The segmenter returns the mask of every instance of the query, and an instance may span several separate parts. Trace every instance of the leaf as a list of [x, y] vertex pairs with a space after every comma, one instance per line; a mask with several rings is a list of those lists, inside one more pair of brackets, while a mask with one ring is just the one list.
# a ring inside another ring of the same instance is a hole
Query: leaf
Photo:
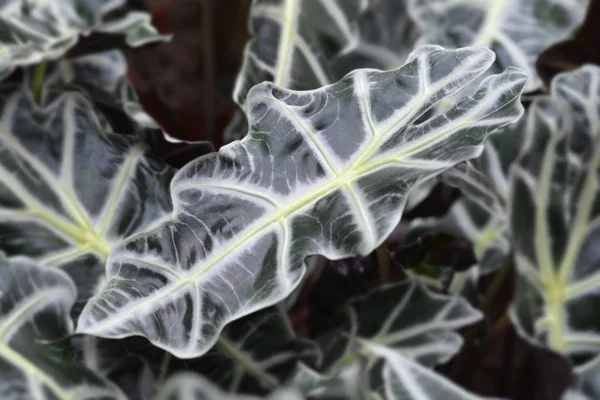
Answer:
[[367, 341], [360, 341], [366, 350], [385, 360], [384, 372], [385, 388], [387, 399], [392, 400], [432, 400], [436, 399], [459, 400], [477, 400], [483, 398], [470, 393], [433, 371], [408, 358], [403, 356], [397, 352], [378, 344], [371, 343]]
[[355, 69], [362, 68], [394, 69], [403, 64], [414, 47], [416, 41], [421, 34], [421, 32], [410, 17], [405, 1], [391, 0], [379, 0], [368, 7], [365, 11], [361, 13], [357, 21], [358, 25], [358, 41], [350, 50], [340, 55], [334, 62], [335, 68], [340, 77]]
[[575, 400], [597, 399], [600, 395], [600, 357], [597, 357], [587, 363], [575, 369], [575, 374], [576, 380], [571, 390], [570, 397], [565, 396], [564, 399]]
[[[445, 362], [460, 349], [462, 342], [461, 336], [453, 331], [471, 324], [481, 319], [481, 313], [471, 307], [467, 301], [460, 297], [434, 294], [415, 280], [408, 280], [398, 284], [385, 285], [373, 290], [367, 295], [351, 302], [348, 311], [348, 316], [350, 323], [350, 336], [360, 338], [392, 349], [405, 357], [417, 360], [423, 364], [431, 366]], [[342, 358], [329, 369], [330, 373], [353, 362], [356, 358], [352, 341], [350, 341]]]
[[95, 32], [125, 36], [126, 43], [131, 46], [140, 46], [149, 42], [163, 39], [151, 25], [149, 14], [131, 9], [124, 0], [108, 0], [83, 2], [74, 0], [49, 0], [45, 1], [23, 0], [19, 1], [3, 0], [0, 5], [0, 79], [6, 77], [14, 67], [34, 64], [59, 58], [75, 45], [80, 37]]
[[538, 55], [553, 43], [567, 37], [583, 20], [587, 0], [568, 0], [559, 2], [554, 0], [458, 0], [454, 1], [436, 0], [408, 0], [408, 10], [424, 33], [419, 42], [423, 44], [435, 44], [450, 48], [457, 48], [465, 46], [486, 46], [498, 53], [495, 70], [502, 70], [510, 66], [514, 66], [524, 70], [530, 78], [525, 90], [529, 92], [542, 87], [542, 81], [536, 74], [535, 65]]
[[[334, 82], [336, 78], [333, 64], [336, 56], [352, 48], [356, 42], [355, 22], [361, 12], [366, 6], [366, 0], [254, 0], [250, 13], [250, 30], [254, 38], [246, 45], [243, 63], [235, 84], [233, 96], [234, 101], [243, 109], [250, 89], [261, 82], [268, 81], [285, 88], [297, 90], [305, 90], [316, 89]], [[226, 143], [242, 138], [247, 131], [247, 121], [242, 112], [238, 110], [225, 132]]]
[[485, 143], [484, 151], [479, 157], [467, 163], [461, 164], [441, 174], [440, 179], [445, 183], [459, 188], [464, 196], [453, 204], [448, 213], [441, 218], [430, 218], [414, 221], [412, 226], [450, 233], [468, 238], [473, 244], [481, 274], [487, 274], [496, 270], [503, 264], [511, 249], [508, 227], [507, 205], [509, 172], [511, 166], [517, 159], [525, 135], [527, 116], [517, 123], [498, 131], [490, 136]]
[[0, 91], [0, 217], [0, 249], [10, 255], [28, 255], [44, 266], [57, 266], [65, 270], [76, 281], [81, 301], [93, 293], [104, 270], [104, 260], [113, 247], [125, 237], [161, 222], [172, 209], [167, 187], [173, 171], [148, 155], [148, 146], [134, 136], [113, 134], [102, 114], [97, 113], [86, 98], [74, 91], [51, 97], [43, 109], [36, 107], [28, 92], [4, 86]]
[[[301, 362], [316, 365], [320, 364], [322, 356], [316, 343], [295, 336], [284, 313], [274, 306], [245, 317], [230, 324], [225, 328], [214, 347], [202, 357], [192, 360], [178, 360], [165, 351], [149, 345], [147, 341], [134, 338], [119, 340], [109, 340], [93, 338], [84, 346], [84, 358], [89, 366], [107, 376], [113, 376], [124, 371], [138, 370], [134, 377], [142, 376], [147, 368], [150, 372], [150, 380], [155, 386], [160, 386], [163, 377], [186, 370], [191, 370], [201, 374], [229, 392], [265, 394], [283, 385], [295, 374]], [[123, 386], [124, 392], [129, 389]]]
[[354, 45], [356, 41], [353, 23], [366, 5], [366, 0], [254, 0], [251, 10], [250, 21], [251, 34], [255, 37], [246, 47], [243, 65], [237, 79], [233, 97], [240, 106], [244, 107], [249, 90], [254, 86], [264, 81], [268, 81], [285, 88], [297, 90], [315, 89], [334, 82], [330, 64], [335, 56]]
[[520, 279], [511, 313], [519, 332], [531, 339], [545, 344], [555, 351], [572, 357], [576, 364], [600, 352], [600, 316], [598, 312], [600, 280], [598, 244], [600, 213], [598, 178], [600, 163], [600, 118], [600, 103], [597, 99], [600, 91], [600, 68], [589, 66], [571, 73], [560, 74], [554, 79], [551, 99], [538, 99], [530, 107], [526, 142], [519, 160], [511, 169], [509, 210], [511, 235], [513, 240]]
[[78, 332], [105, 337], [146, 336], [151, 342], [181, 358], [198, 357], [215, 343], [224, 324], [280, 301], [292, 292], [305, 274], [304, 258], [317, 253], [333, 259], [372, 252], [397, 225], [409, 187], [477, 154], [487, 133], [518, 119], [523, 111], [518, 98], [527, 78], [515, 68], [485, 80], [475, 96], [465, 98], [447, 112], [417, 124], [416, 120], [445, 96], [452, 94], [484, 72], [493, 61], [493, 54], [485, 48], [469, 48], [453, 51], [427, 46], [415, 51], [406, 65], [395, 71], [358, 70], [334, 85], [311, 91], [295, 92], [265, 82], [251, 90], [246, 108], [251, 122], [250, 134], [242, 141], [227, 146], [218, 153], [198, 159], [180, 170], [171, 185], [175, 211], [171, 220], [156, 229], [132, 237], [112, 253], [107, 265], [107, 280], [96, 297], [89, 302], [79, 321]]
[[318, 346], [313, 341], [296, 338], [285, 315], [276, 308], [269, 308], [229, 324], [223, 331], [216, 344], [208, 353], [201, 358], [195, 370], [210, 378], [214, 382], [225, 388], [230, 392], [253, 392], [257, 393], [274, 390], [288, 380], [293, 374], [298, 366], [300, 361], [315, 365], [320, 363], [322, 356]]
[[[64, 272], [51, 268], [41, 268], [30, 260], [22, 257], [7, 259], [0, 253], [0, 377], [0, 397], [4, 399], [101, 399], [105, 400], [123, 398], [107, 382], [82, 366], [70, 360], [69, 356], [74, 350], [64, 338], [72, 332], [73, 326], [69, 312], [76, 299], [77, 293], [75, 285]], [[42, 341], [55, 341], [63, 339], [55, 344], [46, 344]]]
[[[174, 376], [167, 381], [156, 398], [156, 400], [248, 400], [258, 400], [259, 397], [240, 395], [228, 393], [224, 392], [209, 380], [200, 375], [189, 373], [181, 373]], [[304, 398], [299, 392], [293, 389], [281, 388], [266, 398], [272, 400], [303, 400]]]

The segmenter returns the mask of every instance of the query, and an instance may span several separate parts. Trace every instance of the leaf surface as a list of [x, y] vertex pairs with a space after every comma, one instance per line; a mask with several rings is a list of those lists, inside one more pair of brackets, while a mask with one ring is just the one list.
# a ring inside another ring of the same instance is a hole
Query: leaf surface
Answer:
[[[347, 310], [350, 323], [350, 335], [380, 345], [397, 352], [404, 357], [416, 360], [425, 365], [431, 366], [445, 362], [460, 349], [462, 342], [461, 336], [453, 331], [481, 320], [481, 313], [471, 307], [465, 299], [457, 296], [446, 296], [433, 293], [415, 280], [408, 280], [398, 284], [382, 286], [373, 290], [367, 295], [352, 302]], [[344, 355], [329, 371], [336, 370], [338, 366], [342, 367], [355, 360], [355, 352], [350, 339]]]
[[407, 64], [395, 71], [358, 70], [335, 84], [317, 90], [297, 92], [266, 83], [256, 86], [250, 93], [246, 108], [251, 125], [249, 136], [224, 148], [218, 153], [198, 159], [180, 170], [171, 184], [174, 207], [173, 219], [154, 230], [132, 237], [111, 254], [108, 264], [106, 283], [87, 307], [79, 321], [79, 332], [114, 338], [143, 334], [155, 344], [182, 358], [198, 357], [211, 347], [226, 323], [284, 299], [297, 286], [305, 272], [304, 259], [316, 253], [332, 259], [368, 254], [379, 245], [398, 223], [408, 190], [415, 184], [480, 153], [482, 142], [489, 132], [516, 120], [523, 114], [519, 98], [527, 77], [515, 68], [486, 79], [474, 96], [465, 98], [444, 113], [416, 123], [420, 116], [447, 95], [452, 95], [483, 73], [493, 61], [493, 54], [485, 48], [467, 48], [448, 52], [436, 46], [427, 46], [413, 52]]
[[125, 36], [126, 43], [131, 46], [139, 46], [149, 42], [162, 39], [150, 23], [150, 15], [144, 12], [133, 10], [127, 5], [125, 0], [104, 0], [83, 2], [76, 0], [48, 0], [44, 1], [26, 0], [21, 1], [3, 0], [0, 3], [0, 79], [6, 77], [15, 67], [34, 64], [60, 58], [77, 43], [80, 37], [95, 32]]
[[561, 353], [575, 357], [578, 362], [600, 353], [600, 317], [598, 313], [600, 301], [600, 235], [600, 203], [598, 174], [600, 170], [600, 67], [588, 66], [576, 71], [557, 75], [553, 83], [552, 98], [539, 99], [530, 106], [526, 143], [518, 163], [513, 166], [511, 172], [509, 209], [511, 234], [516, 252], [517, 267], [521, 278], [512, 309], [512, 315], [521, 333]]
[[482, 400], [483, 398], [470, 393], [463, 389], [444, 377], [433, 371], [408, 358], [404, 357], [397, 352], [380, 345], [361, 341], [366, 349], [385, 360], [383, 375], [385, 382], [385, 392], [388, 400], [432, 400], [437, 399], [460, 400]]
[[354, 23], [360, 12], [366, 5], [366, 0], [255, 0], [251, 9], [250, 24], [251, 32], [255, 38], [249, 42], [245, 51], [244, 63], [238, 77], [233, 97], [238, 104], [243, 107], [249, 90], [254, 86], [264, 81], [269, 81], [285, 88], [299, 90], [315, 89], [333, 82], [331, 62], [337, 54], [352, 47], [356, 41]]
[[104, 273], [104, 260], [115, 244], [127, 236], [156, 224], [167, 217], [172, 208], [167, 186], [174, 172], [162, 163], [149, 157], [147, 145], [134, 136], [114, 134], [106, 121], [81, 94], [70, 92], [51, 97], [43, 108], [38, 107], [27, 92], [10, 87], [3, 87], [0, 91], [0, 240], [0, 249], [10, 255], [26, 255], [47, 266], [59, 266], [68, 272], [76, 283], [82, 298], [89, 297], [97, 285], [99, 276]]
[[449, 48], [456, 48], [466, 46], [487, 46], [498, 54], [496, 62], [496, 70], [502, 70], [510, 66], [514, 66], [524, 70], [530, 77], [525, 91], [534, 91], [542, 86], [542, 80], [536, 75], [535, 64], [538, 56], [553, 43], [566, 37], [583, 21], [587, 0], [567, 0], [563, 1], [547, 0], [457, 0], [453, 1], [441, 0], [408, 0], [408, 10], [424, 33], [419, 43], [440, 45]]
[[[0, 398], [5, 399], [58, 399], [105, 400], [122, 399], [121, 395], [102, 379], [81, 365], [70, 360], [69, 356], [74, 350], [64, 338], [73, 332], [73, 324], [69, 314], [77, 295], [76, 287], [70, 278], [63, 272], [57, 269], [40, 267], [28, 259], [22, 257], [7, 259], [0, 253]], [[55, 344], [41, 343], [45, 340], [53, 341], [63, 339]]]

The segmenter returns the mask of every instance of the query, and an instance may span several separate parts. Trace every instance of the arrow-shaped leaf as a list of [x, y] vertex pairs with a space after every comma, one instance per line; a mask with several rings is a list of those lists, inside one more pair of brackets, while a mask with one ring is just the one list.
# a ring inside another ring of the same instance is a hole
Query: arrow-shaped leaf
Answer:
[[536, 101], [530, 106], [526, 143], [519, 161], [511, 170], [509, 211], [510, 219], [510, 231], [516, 252], [517, 267], [521, 278], [511, 313], [521, 332], [559, 352], [582, 359], [600, 353], [600, 307], [600, 256], [599, 249], [600, 205], [598, 173], [600, 169], [600, 67], [589, 66], [574, 72], [558, 75], [553, 82], [553, 97]]
[[183, 358], [200, 356], [214, 344], [226, 323], [282, 300], [298, 285], [305, 271], [304, 258], [317, 253], [332, 259], [368, 254], [386, 238], [399, 221], [408, 190], [417, 183], [480, 153], [482, 142], [488, 133], [521, 117], [520, 94], [527, 77], [515, 68], [486, 79], [473, 97], [466, 97], [442, 114], [418, 121], [422, 115], [446, 96], [452, 95], [482, 74], [493, 61], [493, 53], [484, 48], [467, 48], [448, 52], [436, 46], [426, 46], [415, 51], [404, 66], [395, 71], [358, 70], [333, 85], [311, 91], [295, 92], [265, 82], [251, 90], [245, 110], [252, 125], [248, 137], [187, 165], [176, 176], [171, 186], [175, 212], [171, 220], [153, 231], [137, 235], [113, 252], [108, 262], [106, 285], [88, 305], [79, 321], [78, 332], [107, 337], [145, 335], [155, 344]]
[[[64, 272], [56, 269], [39, 267], [29, 260], [21, 257], [8, 260], [0, 253], [0, 398], [5, 399], [54, 399], [109, 400], [123, 397], [102, 379], [81, 365], [71, 361], [69, 357], [74, 351], [65, 337], [72, 333], [73, 326], [69, 313], [77, 295], [75, 285]], [[55, 344], [44, 344], [43, 341], [53, 341], [63, 339]]]
[[[300, 90], [316, 89], [336, 81], [333, 67], [335, 57], [353, 47], [356, 41], [355, 23], [362, 9], [366, 8], [366, 0], [254, 0], [250, 14], [250, 29], [254, 38], [246, 45], [243, 64], [236, 81], [233, 96], [235, 102], [244, 108], [249, 89], [262, 82], [268, 81], [289, 89]], [[243, 112], [238, 111], [224, 133], [227, 142], [242, 138], [247, 131], [246, 119]]]
[[525, 90], [530, 91], [538, 89], [542, 84], [541, 79], [536, 75], [535, 64], [538, 56], [551, 44], [566, 37], [583, 21], [587, 0], [571, 0], [558, 2], [553, 0], [458, 0], [451, 1], [438, 0], [408, 0], [409, 12], [425, 34], [419, 41], [425, 44], [436, 44], [451, 48], [467, 46], [486, 46], [497, 52], [496, 68], [500, 70], [512, 66], [523, 69], [531, 77]]
[[[466, 300], [457, 296], [445, 296], [432, 293], [416, 281], [409, 280], [398, 284], [382, 286], [372, 291], [366, 296], [351, 302], [348, 312], [350, 324], [350, 336], [360, 338], [386, 347], [423, 364], [430, 366], [445, 362], [461, 348], [463, 338], [453, 331], [475, 322], [481, 318], [481, 314], [470, 306]], [[332, 372], [353, 362], [356, 358], [351, 339], [342, 358], [328, 370]]]
[[74, 92], [50, 96], [48, 103], [42, 110], [32, 100], [28, 92], [5, 86], [0, 92], [0, 249], [10, 255], [26, 255], [36, 259], [43, 265], [58, 266], [67, 271], [76, 282], [81, 298], [89, 297], [97, 285], [99, 276], [104, 272], [104, 260], [114, 245], [133, 233], [159, 223], [172, 209], [167, 188], [173, 171], [162, 163], [148, 156], [148, 146], [135, 136], [113, 134], [102, 114], [97, 113], [86, 98]]

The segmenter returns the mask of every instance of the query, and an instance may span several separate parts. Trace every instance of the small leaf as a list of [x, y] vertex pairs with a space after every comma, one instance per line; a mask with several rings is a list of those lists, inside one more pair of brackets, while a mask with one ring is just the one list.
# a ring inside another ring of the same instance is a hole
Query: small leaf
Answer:
[[521, 333], [532, 339], [545, 344], [554, 350], [572, 357], [578, 363], [600, 352], [600, 322], [599, 307], [600, 279], [598, 246], [600, 215], [598, 175], [600, 168], [600, 103], [597, 99], [600, 92], [600, 68], [589, 66], [571, 73], [559, 74], [553, 82], [553, 98], [539, 99], [530, 106], [526, 143], [519, 161], [511, 170], [509, 213], [511, 234], [516, 252], [517, 267], [521, 278], [512, 309], [512, 316]]
[[[77, 295], [75, 285], [64, 272], [56, 269], [39, 267], [27, 258], [6, 259], [0, 252], [0, 398], [5, 399], [81, 399], [98, 400], [122, 399], [121, 395], [101, 378], [68, 358], [74, 351], [66, 337], [72, 333], [73, 326], [69, 313]], [[45, 344], [44, 341], [60, 341], [55, 344]]]
[[388, 400], [432, 400], [436, 399], [459, 400], [482, 400], [483, 398], [470, 393], [433, 371], [410, 359], [403, 356], [395, 351], [378, 344], [371, 343], [367, 341], [360, 341], [366, 350], [385, 360], [384, 371], [385, 389], [386, 395]]
[[0, 2], [0, 79], [6, 77], [14, 67], [34, 64], [60, 58], [75, 45], [81, 36], [86, 36], [94, 32], [125, 36], [126, 43], [131, 46], [139, 46], [149, 42], [163, 39], [151, 25], [149, 14], [131, 9], [124, 0], [81, 1], [69, 0], [56, 0], [36, 1], [32, 0], [12, 1]]
[[77, 284], [81, 300], [89, 297], [96, 287], [100, 276], [104, 271], [104, 260], [114, 245], [133, 233], [148, 228], [164, 219], [171, 208], [167, 187], [173, 171], [148, 155], [148, 146], [134, 136], [113, 134], [102, 114], [97, 113], [87, 99], [74, 91], [54, 96], [42, 110], [35, 105], [28, 93], [11, 87], [2, 87], [0, 91], [0, 229], [0, 249], [10, 255], [27, 255], [48, 266], [58, 266], [68, 272]]
[[79, 321], [78, 331], [104, 337], [145, 336], [155, 344], [182, 358], [198, 357], [212, 347], [226, 323], [282, 300], [293, 291], [305, 274], [304, 258], [317, 253], [332, 259], [371, 253], [398, 224], [408, 191], [413, 185], [481, 152], [481, 143], [489, 132], [517, 120], [523, 114], [519, 98], [527, 77], [515, 68], [485, 79], [474, 96], [465, 98], [444, 113], [417, 123], [419, 117], [446, 96], [454, 94], [484, 72], [493, 61], [493, 54], [485, 48], [467, 48], [448, 52], [436, 46], [426, 46], [415, 51], [407, 64], [395, 71], [358, 70], [333, 85], [311, 91], [294, 92], [265, 82], [252, 89], [246, 106], [251, 125], [249, 136], [222, 149], [219, 153], [200, 158], [180, 170], [171, 185], [175, 211], [171, 220], [158, 228], [132, 237], [110, 255], [105, 286], [87, 306]]
[[450, 48], [457, 48], [465, 46], [487, 46], [498, 54], [496, 62], [496, 70], [502, 70], [510, 66], [514, 66], [524, 70], [530, 77], [525, 90], [529, 92], [541, 87], [543, 81], [536, 75], [535, 64], [538, 56], [551, 44], [567, 37], [583, 20], [587, 0], [568, 0], [558, 2], [554, 0], [458, 0], [454, 1], [436, 0], [409, 0], [408, 5], [409, 12], [425, 34], [419, 41], [424, 44], [436, 44]]
[[[481, 319], [481, 314], [470, 306], [466, 300], [460, 297], [434, 294], [416, 281], [410, 280], [401, 283], [382, 286], [372, 291], [366, 296], [352, 302], [347, 313], [350, 321], [350, 336], [360, 338], [386, 347], [406, 357], [430, 366], [445, 362], [460, 349], [462, 342], [461, 336], [453, 331], [473, 323]], [[346, 365], [354, 359], [354, 348], [351, 340], [342, 358], [330, 368], [330, 372]]]

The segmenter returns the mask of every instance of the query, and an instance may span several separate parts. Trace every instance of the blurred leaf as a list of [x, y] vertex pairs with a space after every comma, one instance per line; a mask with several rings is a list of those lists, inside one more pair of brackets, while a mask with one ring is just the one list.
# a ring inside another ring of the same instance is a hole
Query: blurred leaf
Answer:
[[600, 92], [600, 67], [588, 66], [573, 72], [560, 74], [554, 79], [551, 99], [538, 99], [530, 106], [529, 127], [523, 152], [511, 171], [509, 211], [510, 219], [510, 232], [513, 239], [520, 280], [511, 314], [520, 332], [533, 340], [545, 344], [555, 351], [570, 356], [577, 363], [600, 353], [600, 324], [599, 303], [600, 273], [598, 269], [600, 259], [598, 227], [600, 208], [598, 192], [598, 173], [600, 169], [600, 103], [597, 99]]
[[[55, 399], [108, 400], [125, 399], [122, 395], [107, 382], [83, 366], [69, 359], [74, 350], [65, 338], [72, 333], [73, 327], [69, 312], [77, 297], [77, 291], [75, 285], [64, 272], [53, 268], [43, 268], [23, 257], [7, 259], [0, 252], [0, 398], [5, 399]], [[62, 339], [54, 344], [42, 343], [46, 341], [54, 341]]]
[[0, 5], [0, 79], [6, 77], [15, 67], [34, 64], [60, 58], [78, 42], [80, 36], [86, 36], [94, 32], [124, 35], [127, 44], [131, 46], [140, 46], [151, 41], [164, 40], [150, 24], [150, 17], [147, 13], [130, 9], [125, 0], [106, 0], [81, 2], [76, 0], [46, 0], [41, 2], [33, 0], [1, 0]]
[[565, 0], [561, 1], [549, 0], [459, 0], [454, 1], [436, 0], [408, 0], [408, 10], [424, 33], [419, 43], [435, 44], [450, 48], [457, 48], [465, 46], [487, 46], [498, 54], [494, 71], [502, 70], [510, 66], [515, 66], [524, 70], [530, 78], [525, 90], [529, 92], [540, 88], [542, 81], [536, 74], [535, 65], [537, 57], [551, 44], [567, 37], [583, 20], [587, 0]]

